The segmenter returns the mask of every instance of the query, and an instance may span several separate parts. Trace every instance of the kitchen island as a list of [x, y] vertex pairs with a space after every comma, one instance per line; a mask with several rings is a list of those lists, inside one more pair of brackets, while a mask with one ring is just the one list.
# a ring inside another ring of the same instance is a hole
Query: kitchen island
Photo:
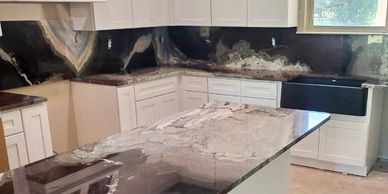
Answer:
[[264, 107], [220, 102], [215, 102], [168, 117], [149, 126], [143, 126], [102, 140], [98, 142], [81, 147], [73, 151], [55, 156], [33, 164], [0, 175], [0, 193], [133, 193], [137, 194], [170, 193], [241, 193], [245, 194], [254, 193], [277, 193], [282, 194], [288, 192], [289, 171], [289, 149], [298, 142], [310, 134], [330, 119], [330, 114], [316, 112]]

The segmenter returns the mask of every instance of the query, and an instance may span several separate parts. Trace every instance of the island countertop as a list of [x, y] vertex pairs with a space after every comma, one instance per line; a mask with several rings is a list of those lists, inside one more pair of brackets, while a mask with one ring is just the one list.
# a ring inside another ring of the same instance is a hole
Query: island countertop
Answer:
[[170, 193], [189, 189], [198, 193], [226, 193], [257, 172], [330, 119], [330, 114], [317, 112], [265, 107], [217, 102], [212, 102], [201, 107], [180, 113], [159, 121], [153, 125], [140, 127], [102, 140], [93, 144], [87, 145], [73, 151], [55, 156], [0, 175], [0, 193], [60, 193], [66, 191], [76, 191], [86, 188], [95, 193], [133, 193], [137, 194]]

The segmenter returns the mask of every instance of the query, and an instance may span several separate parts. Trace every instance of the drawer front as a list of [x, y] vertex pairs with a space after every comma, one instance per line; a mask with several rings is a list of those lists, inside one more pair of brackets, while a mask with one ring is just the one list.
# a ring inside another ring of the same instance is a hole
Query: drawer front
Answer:
[[184, 76], [182, 79], [182, 86], [183, 90], [187, 91], [202, 92], [207, 93], [208, 90], [207, 79], [208, 78], [200, 77]]
[[215, 101], [224, 102], [241, 103], [241, 98], [237, 96], [233, 96], [221, 95], [213, 94], [209, 94], [209, 101]]
[[160, 79], [162, 80], [152, 81], [135, 85], [135, 95], [136, 101], [142, 100], [158, 96], [165, 94], [170, 93], [177, 91], [178, 86], [178, 82], [177, 77], [170, 77], [172, 78]]
[[242, 96], [247, 97], [261, 98], [272, 99], [277, 99], [277, 83], [268, 82], [252, 81], [241, 81], [241, 92]]
[[241, 94], [241, 84], [240, 80], [233, 80], [223, 79], [209, 78], [208, 81], [209, 88], [209, 92], [215, 94], [220, 94], [227, 95], [240, 96]]
[[19, 110], [15, 111], [9, 112], [2, 114], [2, 119], [5, 136], [7, 136], [23, 132], [23, 126], [22, 121], [21, 114]]
[[266, 106], [276, 108], [277, 106], [277, 102], [278, 101], [269, 99], [255, 98], [241, 97], [241, 103], [245, 104], [249, 104], [262, 106]]

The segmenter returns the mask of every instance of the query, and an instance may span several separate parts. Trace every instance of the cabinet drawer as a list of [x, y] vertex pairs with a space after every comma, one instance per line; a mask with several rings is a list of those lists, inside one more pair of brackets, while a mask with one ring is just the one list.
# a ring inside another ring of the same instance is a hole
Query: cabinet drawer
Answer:
[[263, 106], [267, 106], [276, 108], [277, 106], [277, 102], [278, 101], [269, 99], [255, 98], [241, 97], [241, 103], [245, 104], [249, 104]]
[[7, 136], [23, 132], [23, 126], [22, 121], [21, 114], [19, 110], [16, 111], [8, 112], [2, 114], [2, 119], [5, 136]]
[[170, 78], [162, 79], [160, 80], [143, 83], [135, 85], [135, 95], [136, 101], [137, 101], [158, 96], [165, 94], [170, 93], [177, 91], [177, 86], [178, 82], [177, 77], [172, 77]]
[[277, 97], [277, 83], [271, 82], [250, 81], [241, 81], [241, 95], [245, 97], [263, 98], [270, 99], [276, 99]]
[[209, 101], [215, 101], [228, 102], [237, 103], [241, 103], [241, 98], [238, 96], [233, 96], [221, 95], [213, 94], [209, 94]]
[[222, 94], [227, 95], [240, 96], [241, 94], [241, 84], [240, 80], [219, 79], [216, 78], [209, 78], [208, 81], [209, 88], [209, 92], [215, 94]]
[[202, 92], [207, 93], [208, 88], [207, 83], [207, 78], [201, 77], [184, 76], [182, 79], [182, 86], [183, 90], [187, 91]]

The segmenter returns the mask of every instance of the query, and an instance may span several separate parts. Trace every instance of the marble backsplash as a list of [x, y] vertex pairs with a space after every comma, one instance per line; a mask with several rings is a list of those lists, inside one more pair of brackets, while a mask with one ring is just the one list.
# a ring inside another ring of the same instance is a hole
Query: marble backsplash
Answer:
[[304, 35], [296, 34], [296, 28], [244, 28], [190, 27], [168, 27], [119, 30], [92, 32], [76, 32], [72, 30], [70, 22], [53, 20], [54, 21], [2, 22], [3, 35], [0, 39], [0, 89], [7, 89], [102, 73], [117, 73], [141, 68], [165, 65], [180, 65], [199, 68], [209, 66], [217, 66], [223, 68], [232, 69], [298, 71], [306, 71], [318, 73], [349, 75], [361, 75], [388, 78], [388, 37], [361, 35], [357, 36], [345, 35]]

